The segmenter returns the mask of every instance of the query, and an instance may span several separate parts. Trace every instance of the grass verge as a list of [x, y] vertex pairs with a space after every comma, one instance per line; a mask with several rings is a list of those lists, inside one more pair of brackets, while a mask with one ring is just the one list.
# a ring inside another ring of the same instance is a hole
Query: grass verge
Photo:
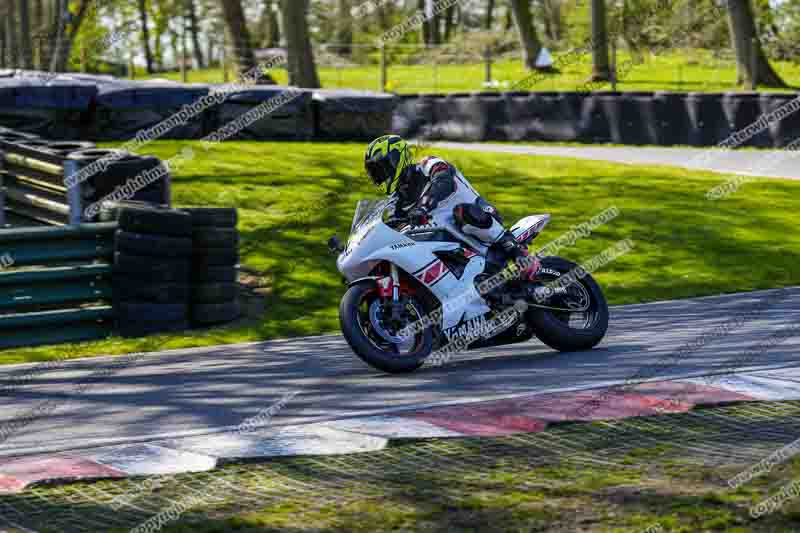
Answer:
[[[609, 207], [617, 206], [621, 215], [558, 254], [574, 261], [586, 261], [624, 238], [635, 241], [635, 249], [595, 274], [612, 305], [789, 286], [800, 283], [800, 181], [761, 179], [744, 185], [739, 192], [721, 201], [706, 201], [705, 192], [725, 180], [722, 175], [664, 167], [643, 167], [561, 158], [482, 153], [456, 150], [437, 150], [437, 154], [455, 163], [483, 195], [499, 208], [509, 224], [526, 215], [548, 211], [554, 218], [536, 245], [543, 245]], [[147, 151], [166, 160], [191, 145], [198, 155], [174, 175], [173, 197], [175, 205], [234, 206], [239, 207], [242, 261], [251, 282], [262, 299], [263, 308], [255, 311], [256, 318], [220, 328], [130, 340], [114, 338], [98, 342], [1, 351], [0, 364], [211, 345], [338, 331], [337, 306], [344, 289], [332, 256], [327, 253], [326, 241], [334, 233], [346, 237], [356, 200], [380, 195], [362, 174], [363, 144], [229, 142], [204, 151], [194, 142], [160, 141], [147, 145]]]
[[617, 532], [685, 533], [706, 532], [787, 532], [800, 530], [800, 500], [790, 498], [765, 516], [752, 518], [750, 508], [781, 490], [787, 483], [800, 477], [800, 459], [786, 461], [733, 490], [726, 481], [794, 439], [800, 427], [800, 402], [764, 402], [695, 410], [689, 413], [609, 421], [557, 425], [543, 432], [491, 438], [467, 438], [398, 441], [378, 452], [326, 457], [289, 457], [230, 464], [212, 472], [40, 487], [2, 499], [2, 517], [45, 533], [111, 531], [120, 533], [161, 516], [164, 533], [265, 533], [271, 531], [404, 531], [459, 532], [480, 531]]

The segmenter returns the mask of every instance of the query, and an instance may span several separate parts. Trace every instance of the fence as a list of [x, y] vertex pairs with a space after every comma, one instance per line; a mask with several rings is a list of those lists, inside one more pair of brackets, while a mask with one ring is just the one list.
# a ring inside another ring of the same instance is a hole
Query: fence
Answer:
[[[324, 88], [350, 88], [375, 91], [380, 90], [402, 94], [489, 91], [508, 91], [532, 73], [524, 67], [522, 52], [516, 47], [463, 46], [452, 44], [426, 46], [402, 43], [341, 45], [336, 43], [315, 45], [314, 55], [321, 83]], [[725, 91], [737, 89], [736, 61], [731, 50], [713, 50], [679, 47], [633, 53], [623, 46], [611, 48], [612, 63], [617, 65], [617, 90]], [[590, 49], [560, 45], [550, 52], [558, 67], [558, 72], [544, 74], [530, 91], [580, 91], [592, 73]], [[233, 63], [227, 62], [225, 73], [217, 62], [214, 69], [186, 69], [185, 78], [187, 82], [217, 83], [236, 81]], [[800, 69], [794, 61], [771, 61], [777, 72], [791, 85], [800, 85]], [[269, 71], [279, 84], [288, 84], [288, 76], [284, 67]], [[181, 81], [181, 75], [174, 71], [152, 75]], [[610, 83], [595, 83], [593, 90], [613, 89]], [[567, 64], [558, 64], [559, 56], [574, 56]]]
[[113, 309], [107, 302], [111, 297], [111, 267], [108, 261], [113, 255], [113, 242], [116, 222], [57, 227], [0, 229], [0, 307], [0, 348], [80, 341], [107, 337], [111, 334], [114, 323]]

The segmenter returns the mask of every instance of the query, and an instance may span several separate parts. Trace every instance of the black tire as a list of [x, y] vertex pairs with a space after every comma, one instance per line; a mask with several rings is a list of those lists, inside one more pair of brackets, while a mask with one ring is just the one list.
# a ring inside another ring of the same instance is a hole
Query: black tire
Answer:
[[359, 320], [359, 309], [364, 298], [377, 288], [373, 280], [353, 284], [346, 292], [341, 301], [339, 311], [340, 323], [343, 335], [357, 356], [369, 365], [387, 373], [410, 373], [421, 367], [432, 351], [433, 341], [433, 335], [430, 328], [425, 328], [423, 332], [419, 334], [421, 338], [417, 347], [413, 352], [399, 356], [387, 352], [376, 347], [364, 332]]
[[147, 302], [120, 302], [116, 305], [115, 310], [118, 320], [121, 325], [127, 324], [134, 325], [141, 324], [146, 325], [150, 324], [169, 323], [185, 320], [188, 316], [189, 306], [185, 303], [162, 304]]
[[238, 301], [229, 301], [231, 302], [200, 304], [193, 304], [190, 309], [191, 317], [192, 322], [198, 324], [215, 324], [234, 321], [241, 315], [241, 307]]
[[187, 319], [166, 323], [155, 323], [119, 324], [117, 329], [120, 336], [129, 338], [140, 337], [150, 335], [184, 331], [191, 328]]
[[118, 221], [120, 212], [124, 208], [165, 210], [170, 209], [168, 206], [142, 201], [127, 200], [123, 201], [103, 201], [100, 207], [99, 220], [103, 222]]
[[[604, 337], [608, 329], [609, 313], [607, 302], [600, 287], [588, 273], [578, 280], [592, 300], [594, 317], [590, 327], [583, 329], [572, 328], [563, 320], [558, 317], [566, 314], [532, 307], [527, 314], [528, 319], [534, 329], [536, 336], [544, 343], [555, 350], [566, 352], [588, 350], [597, 345]], [[558, 257], [544, 257], [542, 261], [542, 268], [563, 275], [573, 271], [579, 265]], [[553, 279], [560, 278], [552, 273]]]
[[186, 238], [159, 236], [129, 232], [122, 230], [117, 230], [115, 237], [115, 243], [117, 251], [149, 256], [173, 258], [187, 257], [191, 256], [193, 244], [191, 239]]
[[195, 208], [181, 208], [181, 210], [190, 214], [192, 218], [193, 224], [196, 227], [227, 228], [236, 228], [238, 221], [238, 216], [236, 208], [203, 208], [197, 207]]
[[113, 277], [113, 297], [116, 302], [145, 302], [166, 304], [171, 303], [185, 303], [189, 301], [190, 293], [189, 285], [185, 283], [154, 283], [127, 276], [120, 276]]
[[132, 207], [123, 207], [119, 212], [119, 228], [129, 232], [182, 237], [191, 237], [192, 228], [191, 215], [175, 209], [168, 209]]
[[237, 249], [215, 248], [203, 248], [193, 250], [192, 263], [192, 268], [196, 270], [204, 270], [210, 267], [221, 266], [226, 266], [230, 267], [238, 264], [240, 257]]
[[192, 286], [191, 291], [191, 301], [198, 304], [213, 303], [223, 303], [230, 302], [236, 299], [238, 295], [238, 285], [235, 283], [205, 283]]
[[225, 266], [221, 267], [210, 267], [202, 269], [198, 268], [193, 268], [192, 273], [192, 279], [195, 284], [213, 283], [235, 283], [238, 277], [238, 268], [234, 266]]
[[239, 234], [237, 230], [229, 228], [201, 228], [193, 230], [192, 237], [195, 246], [206, 248], [238, 248], [239, 240]]
[[182, 283], [188, 281], [190, 274], [190, 261], [153, 258], [147, 256], [116, 252], [114, 256], [114, 270], [115, 274], [121, 273], [136, 278], [153, 282], [177, 282]]

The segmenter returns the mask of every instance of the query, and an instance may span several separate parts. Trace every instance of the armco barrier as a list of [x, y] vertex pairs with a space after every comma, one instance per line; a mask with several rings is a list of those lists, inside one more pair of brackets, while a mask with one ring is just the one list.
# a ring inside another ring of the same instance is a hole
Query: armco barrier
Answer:
[[111, 335], [113, 326], [113, 308], [106, 303], [111, 297], [111, 268], [107, 262], [112, 257], [115, 222], [61, 227], [1, 229], [0, 234], [0, 255], [7, 259], [0, 271], [0, 348], [78, 341], [102, 338]]
[[[85, 211], [88, 206], [106, 197], [144, 172], [154, 169], [160, 165], [160, 161], [152, 157], [141, 157], [119, 153], [123, 156], [110, 163], [107, 168], [71, 187], [66, 186], [84, 167], [108, 155], [110, 151], [92, 150], [92, 143], [67, 143], [24, 138], [19, 140], [0, 131], [0, 193], [5, 209], [19, 216], [47, 224], [78, 224], [92, 221], [95, 217]], [[133, 199], [169, 204], [170, 197], [169, 174], [134, 192]]]

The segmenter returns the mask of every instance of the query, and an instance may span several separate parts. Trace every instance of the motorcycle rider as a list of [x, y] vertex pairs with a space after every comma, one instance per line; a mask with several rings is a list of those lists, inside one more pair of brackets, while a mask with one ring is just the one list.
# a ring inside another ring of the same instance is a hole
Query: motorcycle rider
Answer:
[[506, 259], [514, 261], [520, 269], [523, 279], [533, 279], [539, 268], [539, 261], [534, 257], [530, 257], [526, 246], [520, 245], [511, 232], [505, 229], [500, 215], [496, 209], [480, 196], [459, 171], [445, 160], [435, 157], [428, 157], [415, 164], [413, 160], [410, 145], [398, 135], [386, 135], [376, 139], [369, 144], [365, 156], [365, 170], [377, 187], [386, 184], [386, 194], [392, 194], [392, 186], [396, 183], [394, 192], [399, 196], [394, 217], [407, 220], [413, 225], [426, 225], [433, 210], [450, 210], [456, 226], [464, 233], [473, 237], [489, 246], [496, 244], [504, 252]]

